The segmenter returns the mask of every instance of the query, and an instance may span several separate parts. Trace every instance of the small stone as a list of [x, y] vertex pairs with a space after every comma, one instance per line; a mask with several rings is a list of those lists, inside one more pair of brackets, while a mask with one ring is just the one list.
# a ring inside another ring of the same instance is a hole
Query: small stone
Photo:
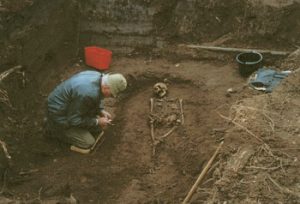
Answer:
[[228, 88], [230, 89], [227, 89], [227, 93], [236, 93], [237, 91], [232, 88]]
[[80, 181], [81, 183], [85, 183], [87, 181], [87, 177], [83, 176], [80, 178]]

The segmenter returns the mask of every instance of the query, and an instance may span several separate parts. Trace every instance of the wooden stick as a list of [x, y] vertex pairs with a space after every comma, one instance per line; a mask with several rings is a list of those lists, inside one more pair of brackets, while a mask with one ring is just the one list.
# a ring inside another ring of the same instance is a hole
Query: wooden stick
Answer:
[[88, 154], [88, 153], [92, 152], [97, 145], [101, 138], [103, 137], [104, 131], [102, 131], [97, 138], [95, 142], [89, 149], [85, 149], [77, 147], [73, 145], [71, 145], [70, 150], [80, 153], [84, 154]]
[[188, 193], [186, 197], [182, 203], [183, 204], [187, 204], [195, 191], [198, 186], [206, 174], [209, 169], [222, 146], [224, 142], [221, 142], [213, 155], [206, 165], [202, 171], [194, 184]]
[[94, 150], [94, 149], [97, 145], [101, 138], [103, 137], [104, 131], [102, 131], [97, 138], [95, 142], [91, 148], [90, 149], [91, 151]]
[[234, 48], [218, 47], [212, 46], [194, 45], [178, 45], [180, 46], [184, 46], [190, 48], [198, 49], [202, 49], [214, 51], [218, 51], [233, 52], [247, 52], [256, 51], [262, 54], [280, 55], [284, 56], [290, 54], [290, 52], [280, 51], [269, 50], [255, 49], [236, 48]]
[[184, 123], [184, 119], [183, 106], [183, 99], [179, 99], [180, 108], [181, 118], [181, 125], [185, 124]]
[[105, 138], [103, 136], [103, 140], [102, 138], [100, 138], [101, 140], [97, 142], [97, 144], [94, 148], [92, 152], [92, 154], [93, 156], [102, 144], [104, 142]]

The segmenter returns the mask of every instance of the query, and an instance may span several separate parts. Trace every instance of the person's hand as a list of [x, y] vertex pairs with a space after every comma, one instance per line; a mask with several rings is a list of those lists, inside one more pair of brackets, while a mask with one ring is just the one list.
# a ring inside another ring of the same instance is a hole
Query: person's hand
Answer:
[[102, 129], [106, 129], [107, 127], [111, 122], [111, 120], [106, 117], [98, 117], [97, 120], [98, 120], [98, 124]]
[[112, 118], [111, 114], [108, 112], [104, 110], [101, 111], [101, 116], [105, 117], [111, 120]]

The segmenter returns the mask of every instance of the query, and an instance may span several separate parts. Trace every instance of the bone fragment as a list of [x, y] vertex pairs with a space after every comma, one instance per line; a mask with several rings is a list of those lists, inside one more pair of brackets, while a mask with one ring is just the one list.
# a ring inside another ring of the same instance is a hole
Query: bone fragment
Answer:
[[177, 129], [178, 126], [173, 126], [169, 131], [162, 136], [161, 137], [161, 138], [165, 138], [169, 136], [173, 131]]
[[[150, 119], [151, 136], [152, 142], [152, 154], [154, 157], [155, 153], [156, 145], [158, 144], [155, 138], [154, 129], [154, 120], [152, 119]], [[153, 114], [154, 104], [154, 99], [152, 98], [150, 98], [150, 114]]]
[[185, 124], [184, 123], [184, 119], [183, 106], [183, 99], [179, 99], [180, 108], [181, 120], [181, 125]]

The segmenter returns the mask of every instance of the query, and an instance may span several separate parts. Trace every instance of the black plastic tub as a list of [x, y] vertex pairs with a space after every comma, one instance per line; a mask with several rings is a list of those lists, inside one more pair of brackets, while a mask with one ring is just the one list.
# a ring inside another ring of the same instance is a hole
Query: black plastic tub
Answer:
[[239, 65], [239, 71], [242, 76], [247, 77], [259, 68], [261, 67], [263, 58], [262, 54], [258, 52], [252, 51], [250, 52], [246, 52], [240, 53], [236, 56], [236, 60]]

